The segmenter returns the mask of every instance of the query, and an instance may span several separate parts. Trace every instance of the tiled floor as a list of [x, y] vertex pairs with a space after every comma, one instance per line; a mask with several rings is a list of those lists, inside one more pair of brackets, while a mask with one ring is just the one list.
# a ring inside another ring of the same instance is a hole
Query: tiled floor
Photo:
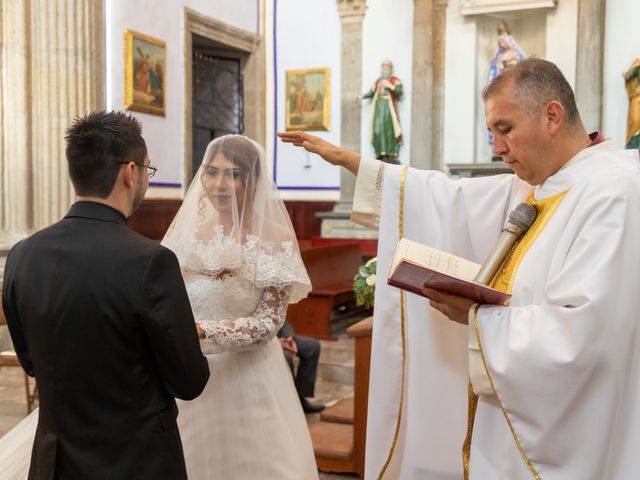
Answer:
[[[354, 339], [349, 339], [343, 329], [337, 335], [337, 341], [321, 341], [321, 352], [315, 396], [311, 401], [330, 405], [339, 400], [353, 395]], [[17, 368], [4, 367], [0, 371], [0, 438], [27, 415], [23, 372]], [[345, 480], [356, 479], [358, 475], [321, 473], [319, 477], [323, 480]], [[351, 323], [356, 321], [359, 317], [353, 319]], [[0, 341], [3, 335], [0, 331]], [[0, 326], [0, 330], [7, 328]]]

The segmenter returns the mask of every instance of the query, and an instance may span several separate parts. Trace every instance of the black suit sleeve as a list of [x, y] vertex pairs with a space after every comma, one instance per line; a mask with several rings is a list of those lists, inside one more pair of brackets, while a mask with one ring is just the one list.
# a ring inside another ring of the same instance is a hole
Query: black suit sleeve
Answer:
[[18, 243], [10, 252], [6, 262], [2, 291], [2, 307], [15, 351], [22, 366], [26, 373], [30, 376], [34, 377], [32, 358], [28, 348], [27, 340], [23, 332], [23, 326], [15, 301], [13, 278], [14, 277], [16, 260], [20, 255], [22, 244]]
[[170, 394], [181, 399], [190, 400], [198, 396], [204, 388], [209, 378], [208, 362], [201, 352], [191, 308], [177, 259], [171, 250], [161, 247], [154, 255], [147, 266], [142, 281], [142, 296], [145, 302], [145, 307], [143, 313], [145, 328], [149, 336], [151, 345], [158, 363], [161, 375]]

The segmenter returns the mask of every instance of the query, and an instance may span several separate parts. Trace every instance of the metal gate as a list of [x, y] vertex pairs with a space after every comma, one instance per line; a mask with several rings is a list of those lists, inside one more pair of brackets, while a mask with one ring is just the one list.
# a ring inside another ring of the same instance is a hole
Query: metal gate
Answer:
[[208, 143], [215, 138], [228, 134], [243, 134], [244, 127], [243, 78], [239, 59], [226, 58], [199, 53], [194, 53], [192, 67], [193, 77], [192, 94], [192, 121], [193, 143], [192, 162], [193, 160], [192, 177], [196, 173], [202, 161]]

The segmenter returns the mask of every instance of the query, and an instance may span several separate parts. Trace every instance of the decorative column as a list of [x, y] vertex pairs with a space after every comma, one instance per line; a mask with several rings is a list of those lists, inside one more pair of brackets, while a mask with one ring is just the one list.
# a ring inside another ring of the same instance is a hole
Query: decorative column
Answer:
[[32, 162], [34, 171], [33, 198], [33, 228], [38, 229], [57, 221], [64, 215], [76, 197], [68, 178], [64, 144], [64, 132], [72, 118], [90, 111], [104, 108], [104, 6], [101, 0], [33, 0], [31, 46], [33, 133], [32, 139], [33, 149]]
[[447, 0], [414, 0], [413, 50], [412, 105], [411, 165], [417, 168], [443, 170], [444, 76], [445, 37]]
[[[361, 105], [354, 100], [362, 94], [362, 26], [366, 8], [366, 0], [337, 0], [342, 29], [341, 88], [341, 146], [349, 151], [359, 152], [361, 143]], [[355, 185], [355, 177], [345, 169], [341, 169], [341, 175], [340, 198], [332, 212], [317, 214], [323, 219], [322, 228], [322, 236], [329, 237], [353, 237], [358, 238], [375, 236], [375, 232], [365, 229], [354, 224], [349, 220], [352, 208], [352, 204]]]
[[58, 220], [65, 214], [75, 197], [68, 177], [63, 134], [72, 119], [89, 111], [104, 108], [104, 6], [102, 0], [33, 0], [17, 2], [13, 0], [0, 0], [1, 24], [2, 72], [0, 78], [0, 89], [2, 97], [0, 135], [1, 154], [0, 169], [2, 176], [2, 199], [0, 245], [7, 247], [19, 239]]
[[[362, 26], [366, 8], [366, 0], [338, 0], [338, 5], [342, 26], [341, 86], [341, 146], [349, 151], [359, 152], [361, 144], [361, 105], [355, 102], [356, 98], [361, 95], [362, 83]], [[347, 207], [349, 212], [353, 197], [355, 182], [355, 177], [344, 169], [341, 169], [341, 190], [340, 203]]]
[[31, 123], [29, 41], [30, 43], [30, 2], [18, 2], [10, 0], [3, 0], [0, 4], [0, 61], [2, 62], [0, 72], [0, 143], [1, 147], [0, 156], [1, 191], [0, 224], [4, 242], [10, 245], [25, 234], [32, 224], [32, 211], [30, 207], [32, 171], [31, 166], [31, 148], [30, 127]]
[[432, 134], [433, 88], [433, 0], [414, 0], [413, 37], [412, 93], [411, 124], [411, 139], [410, 162], [413, 167], [424, 169], [432, 169]]
[[577, 106], [584, 124], [588, 132], [602, 129], [603, 71], [604, 44], [606, 0], [579, 0], [578, 7], [577, 46], [575, 88]]
[[444, 84], [445, 62], [445, 42], [446, 20], [446, 11], [449, 0], [433, 0], [433, 110], [432, 133], [432, 152], [431, 169], [444, 170], [443, 159], [444, 112]]

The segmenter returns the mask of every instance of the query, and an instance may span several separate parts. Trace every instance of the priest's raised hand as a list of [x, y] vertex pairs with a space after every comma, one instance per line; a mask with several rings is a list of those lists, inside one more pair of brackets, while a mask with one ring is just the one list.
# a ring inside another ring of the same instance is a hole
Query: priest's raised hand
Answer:
[[342, 148], [334, 145], [316, 136], [300, 131], [293, 131], [289, 132], [279, 132], [278, 135], [284, 143], [290, 143], [297, 147], [301, 147], [311, 153], [317, 154], [330, 163], [334, 165], [342, 166], [355, 175], [357, 175], [360, 162], [360, 155]]

